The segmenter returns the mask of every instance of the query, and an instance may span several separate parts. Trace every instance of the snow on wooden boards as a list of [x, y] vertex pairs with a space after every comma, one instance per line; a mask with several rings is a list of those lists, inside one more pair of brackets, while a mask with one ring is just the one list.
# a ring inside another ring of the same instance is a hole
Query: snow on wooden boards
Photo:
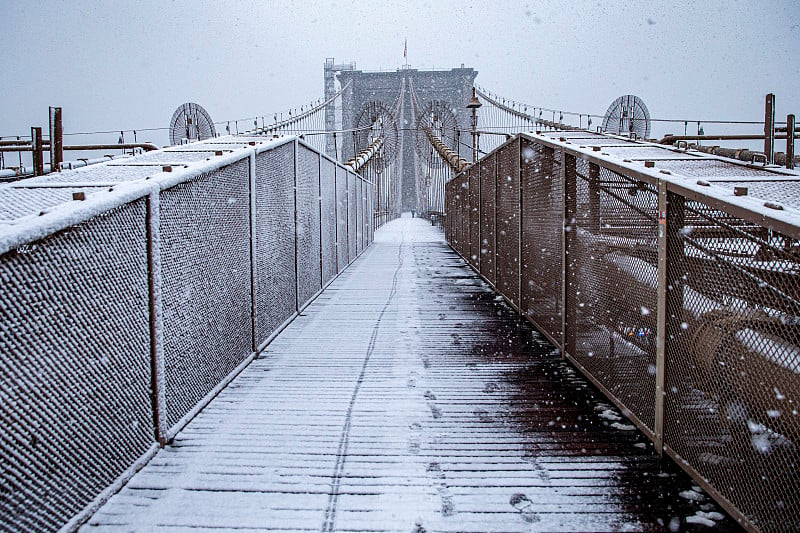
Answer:
[[[547, 531], [666, 530], [673, 519], [686, 526], [686, 518], [719, 511], [712, 503], [679, 497], [681, 491], [694, 494], [691, 481], [668, 463], [660, 463], [644, 437], [627, 427], [628, 423], [561, 359], [540, 335], [518, 319], [442, 242], [440, 233], [421, 220], [404, 218], [391, 222], [375, 233], [376, 242], [310, 306], [255, 361], [105, 506], [91, 520], [84, 530], [223, 528], [286, 531]], [[717, 521], [720, 529], [735, 527], [724, 517]]]

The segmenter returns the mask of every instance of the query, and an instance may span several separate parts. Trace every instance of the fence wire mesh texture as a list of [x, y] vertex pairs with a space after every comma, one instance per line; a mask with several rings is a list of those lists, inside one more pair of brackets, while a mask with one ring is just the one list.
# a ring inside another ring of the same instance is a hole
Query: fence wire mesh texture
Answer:
[[[21, 207], [0, 223], [0, 462], [0, 530], [51, 531], [79, 521], [109, 488], [120, 481], [160, 443], [171, 436], [273, 336], [326, 283], [344, 269], [371, 240], [372, 183], [294, 138], [268, 140], [250, 137], [224, 153], [196, 143], [203, 160], [193, 163], [169, 149], [147, 154], [147, 167], [136, 167], [140, 158], [127, 159], [125, 165], [105, 165], [61, 175], [58, 186], [24, 180], [4, 187], [13, 193], [0, 197]], [[149, 168], [144, 180], [130, 181], [129, 169]]]
[[[696, 179], [712, 170], [715, 182], [729, 186], [755, 180], [796, 181], [796, 174], [682, 152], [628, 140], [571, 131], [567, 134], [524, 135], [511, 139], [445, 185], [446, 237], [451, 246], [523, 315], [535, 325], [663, 451], [686, 470], [743, 525], [754, 530], [781, 531], [800, 527], [800, 252], [800, 214], [789, 201], [783, 210], [755, 198], [737, 199], [733, 192]], [[649, 159], [639, 161], [614, 157], [608, 146], [628, 157], [639, 152]]]

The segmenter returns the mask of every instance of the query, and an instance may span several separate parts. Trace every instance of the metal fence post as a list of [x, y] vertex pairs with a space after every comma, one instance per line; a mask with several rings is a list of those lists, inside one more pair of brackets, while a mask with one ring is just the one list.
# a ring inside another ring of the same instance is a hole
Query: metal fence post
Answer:
[[517, 259], [518, 277], [518, 284], [517, 305], [520, 313], [524, 316], [527, 314], [522, 305], [523, 297], [523, 229], [523, 190], [522, 181], [523, 155], [522, 138], [518, 136], [516, 142], [519, 151], [518, 164], [518, 193], [519, 197], [518, 202], [518, 255]]
[[166, 445], [167, 439], [165, 388], [165, 369], [163, 339], [162, 286], [160, 246], [160, 190], [156, 189], [147, 197], [146, 206], [146, 223], [148, 267], [149, 316], [150, 344], [151, 388], [151, 403], [153, 418], [154, 439], [162, 447]]
[[40, 176], [44, 174], [42, 131], [42, 127], [31, 127], [32, 154], [33, 158], [32, 158], [34, 174], [36, 176]]
[[339, 218], [339, 197], [338, 193], [339, 189], [338, 178], [340, 171], [338, 164], [334, 164], [334, 179], [334, 221], [335, 235], [334, 244], [335, 262], [336, 274], [338, 275], [341, 271], [341, 267], [339, 264]]
[[562, 195], [560, 199], [561, 203], [561, 220], [562, 224], [561, 239], [561, 286], [560, 303], [561, 325], [560, 323], [561, 335], [561, 343], [560, 347], [562, 358], [566, 358], [566, 312], [567, 262], [566, 223], [567, 219], [566, 198], [566, 154], [563, 148], [560, 148], [561, 158], [561, 165], [559, 171], [559, 180], [561, 184]]
[[658, 283], [656, 393], [654, 433], [657, 452], [662, 456], [666, 442], [664, 430], [666, 420], [668, 416], [666, 400], [666, 374], [669, 363], [669, 346], [683, 346], [687, 345], [680, 339], [685, 335], [683, 319], [684, 305], [684, 288], [686, 272], [685, 254], [682, 235], [685, 224], [685, 209], [686, 199], [680, 195], [669, 191], [667, 182], [659, 182], [658, 198], [659, 204]]
[[493, 203], [493, 242], [492, 246], [494, 279], [492, 281], [493, 285], [497, 288], [498, 278], [498, 271], [499, 267], [498, 262], [498, 227], [497, 223], [498, 207], [499, 174], [497, 151], [492, 157], [493, 163], [494, 198]]
[[60, 170], [59, 166], [63, 159], [63, 136], [62, 107], [49, 107], [49, 120], [50, 155], [51, 173]]
[[794, 157], [795, 149], [794, 151], [795, 129], [795, 115], [790, 113], [787, 117], [786, 144], [786, 149], [785, 153], [786, 157], [785, 166], [788, 169], [794, 169]]
[[765, 140], [764, 149], [767, 164], [772, 164], [774, 160], [775, 114], [775, 96], [772, 92], [766, 95], [765, 110], [764, 136]]
[[479, 274], [483, 272], [483, 242], [483, 235], [484, 231], [483, 224], [483, 217], [482, 180], [482, 172], [481, 172], [483, 165], [479, 163], [475, 168], [477, 185], [478, 189], [477, 194], [477, 218], [478, 230], [477, 234], [478, 242], [478, 256], [476, 260], [477, 269]]
[[570, 313], [570, 307], [573, 302], [575, 290], [574, 286], [577, 281], [576, 273], [571, 264], [570, 251], [573, 247], [574, 237], [576, 233], [577, 189], [577, 178], [576, 159], [574, 155], [562, 151], [562, 171], [564, 190], [563, 248], [563, 287], [562, 291], [563, 299], [562, 321], [564, 328], [562, 333], [564, 346], [562, 356], [575, 355], [576, 327], [576, 316], [574, 311]]
[[669, 212], [669, 208], [667, 200], [667, 184], [659, 179], [658, 186], [658, 238], [657, 311], [656, 364], [654, 435], [654, 445], [659, 456], [663, 456], [664, 395], [666, 349], [667, 286], [668, 282], [667, 269], [668, 257], [667, 259], [668, 243], [667, 223]]
[[299, 224], [298, 219], [297, 198], [298, 170], [298, 159], [299, 143], [296, 137], [293, 143], [294, 157], [293, 166], [294, 186], [293, 190], [294, 210], [294, 235], [295, 239], [294, 248], [294, 263], [295, 285], [295, 294], [296, 312], [300, 313], [300, 288], [299, 271], [298, 242], [299, 238], [298, 233], [298, 228]]
[[323, 224], [322, 201], [322, 157], [321, 153], [317, 153], [318, 161], [318, 195], [319, 229], [319, 243], [320, 241], [319, 252], [320, 278], [320, 288], [324, 287], [324, 263], [323, 259], [324, 255], [323, 246]]
[[250, 206], [250, 249], [251, 271], [251, 314], [252, 348], [253, 352], [257, 351], [259, 343], [257, 337], [257, 300], [256, 296], [257, 286], [257, 252], [256, 248], [257, 242], [257, 206], [256, 199], [257, 195], [256, 190], [256, 154], [254, 148], [249, 157], [249, 184]]

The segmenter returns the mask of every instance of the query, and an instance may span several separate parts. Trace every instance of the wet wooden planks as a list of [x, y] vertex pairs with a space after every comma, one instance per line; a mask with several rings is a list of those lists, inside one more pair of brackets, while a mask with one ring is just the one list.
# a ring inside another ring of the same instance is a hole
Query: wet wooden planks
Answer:
[[439, 232], [416, 218], [394, 221], [376, 234], [376, 243], [271, 344], [266, 351], [88, 522], [86, 530], [163, 530], [208, 529], [278, 531], [591, 531], [705, 529], [686, 517], [701, 517], [723, 530], [736, 527], [672, 464], [659, 461], [648, 442], [565, 362], [539, 334], [516, 316], [444, 243]]

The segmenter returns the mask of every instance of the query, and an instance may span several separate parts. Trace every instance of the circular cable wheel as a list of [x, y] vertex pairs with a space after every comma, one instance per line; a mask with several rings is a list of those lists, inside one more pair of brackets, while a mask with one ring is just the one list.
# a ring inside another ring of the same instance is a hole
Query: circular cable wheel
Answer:
[[431, 143], [425, 131], [426, 127], [449, 148], [459, 154], [458, 140], [456, 133], [458, 123], [449, 103], [442, 101], [434, 100], [427, 103], [416, 117], [415, 146], [418, 156], [431, 168], [441, 168], [446, 165], [435, 150], [431, 150]]
[[215, 127], [210, 116], [204, 108], [198, 104], [194, 103], [184, 103], [175, 110], [170, 123], [170, 141], [173, 146], [185, 142], [190, 142], [212, 138], [216, 135]]
[[391, 112], [382, 102], [372, 101], [365, 104], [357, 116], [354, 126], [355, 130], [353, 133], [356, 146], [356, 154], [365, 149], [377, 139], [383, 136], [383, 143], [381, 156], [375, 164], [380, 164], [382, 169], [390, 164], [396, 158], [399, 142], [399, 133], [397, 121]]
[[625, 95], [616, 99], [609, 107], [604, 116], [601, 129], [605, 132], [621, 135], [635, 136], [638, 139], [645, 139], [649, 137], [650, 133], [650, 114], [644, 102], [638, 97], [634, 95]]

